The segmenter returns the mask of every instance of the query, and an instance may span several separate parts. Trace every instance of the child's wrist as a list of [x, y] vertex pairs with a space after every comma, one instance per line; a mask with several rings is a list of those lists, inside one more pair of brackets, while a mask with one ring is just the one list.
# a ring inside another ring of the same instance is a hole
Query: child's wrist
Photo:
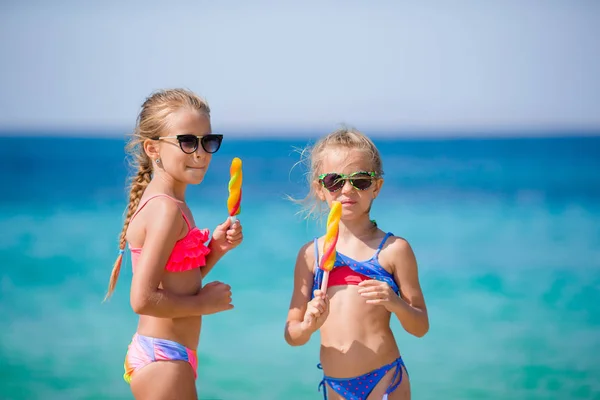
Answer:
[[399, 296], [395, 296], [391, 301], [391, 305], [388, 307], [388, 311], [389, 311], [396, 314], [400, 312], [401, 312], [409, 307], [407, 303]]
[[222, 249], [214, 243], [214, 239], [211, 239], [211, 240], [207, 246], [211, 252], [212, 253], [216, 255], [220, 255], [220, 256], [224, 255], [227, 251]]
[[303, 320], [300, 324], [300, 330], [302, 335], [306, 335], [311, 336], [316, 330], [304, 321]]

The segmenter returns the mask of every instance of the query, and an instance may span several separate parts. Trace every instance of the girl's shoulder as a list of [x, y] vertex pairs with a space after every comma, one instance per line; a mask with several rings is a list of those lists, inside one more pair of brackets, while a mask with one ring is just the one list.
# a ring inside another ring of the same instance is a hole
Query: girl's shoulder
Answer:
[[386, 248], [394, 252], [398, 252], [406, 251], [410, 245], [407, 239], [401, 236], [393, 235], [395, 234], [390, 234], [387, 239], [383, 245], [382, 251]]
[[296, 269], [300, 268], [301, 270], [306, 269], [312, 273], [314, 264], [316, 259], [315, 256], [314, 243], [314, 239], [307, 242], [299, 249], [296, 260]]
[[128, 220], [128, 233], [130, 230], [137, 231], [144, 231], [151, 225], [155, 226], [158, 225], [160, 229], [167, 228], [162, 225], [170, 225], [183, 226], [187, 221], [183, 208], [185, 203], [170, 196], [160, 193], [148, 194], [144, 193], [136, 209]]
[[404, 265], [415, 258], [413, 250], [408, 240], [400, 236], [390, 235], [380, 251], [379, 258], [380, 264], [385, 267], [386, 266], [392, 271], [393, 271], [400, 266]]

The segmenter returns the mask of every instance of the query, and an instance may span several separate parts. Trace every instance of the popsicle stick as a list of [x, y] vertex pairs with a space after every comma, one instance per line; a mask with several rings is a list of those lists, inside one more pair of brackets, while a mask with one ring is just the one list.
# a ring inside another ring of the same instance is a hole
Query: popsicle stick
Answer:
[[237, 216], [233, 215], [235, 216], [230, 216], [231, 225], [233, 225], [236, 221], [237, 223], [238, 218], [237, 220]]
[[324, 293], [328, 292], [327, 291], [328, 281], [329, 275], [329, 271], [325, 271], [327, 270], [323, 271], [323, 277], [321, 287], [321, 291]]

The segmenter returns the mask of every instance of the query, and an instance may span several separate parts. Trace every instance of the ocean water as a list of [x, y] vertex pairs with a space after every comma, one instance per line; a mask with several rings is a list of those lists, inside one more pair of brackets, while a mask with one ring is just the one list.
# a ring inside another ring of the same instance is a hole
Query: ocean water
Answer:
[[[383, 192], [374, 205], [373, 216], [382, 228], [410, 240], [419, 262], [421, 282], [429, 310], [431, 330], [424, 338], [414, 338], [404, 332], [397, 321], [391, 322], [409, 371], [414, 399], [600, 399], [600, 137], [583, 138], [464, 140], [412, 140], [374, 139], [382, 151], [386, 179]], [[131, 399], [128, 385], [123, 380], [123, 357], [138, 320], [127, 302], [131, 274], [129, 258], [112, 300], [101, 304], [115, 255], [126, 202], [123, 141], [111, 139], [0, 137], [0, 169], [2, 176], [0, 203], [0, 399]], [[207, 280], [222, 280], [232, 285], [235, 310], [206, 317], [200, 342], [198, 391], [201, 399], [319, 399], [318, 334], [304, 347], [293, 348], [284, 343], [283, 329], [290, 298], [295, 255], [302, 244], [324, 231], [323, 224], [304, 221], [284, 195], [301, 196], [305, 190], [302, 167], [291, 168], [298, 159], [293, 147], [305, 145], [308, 140], [226, 140], [214, 159], [205, 182], [189, 189], [188, 200], [199, 225], [212, 228], [226, 218], [228, 167], [232, 157], [239, 156], [244, 160], [244, 198], [240, 218], [244, 225], [245, 241], [212, 271]]]

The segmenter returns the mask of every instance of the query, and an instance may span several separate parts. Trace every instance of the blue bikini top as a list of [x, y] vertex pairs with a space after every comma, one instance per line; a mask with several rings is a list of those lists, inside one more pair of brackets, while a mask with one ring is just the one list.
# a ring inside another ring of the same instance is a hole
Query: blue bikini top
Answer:
[[[373, 279], [385, 282], [392, 288], [397, 295], [400, 295], [400, 290], [392, 275], [379, 264], [378, 256], [386, 241], [394, 233], [388, 232], [382, 240], [374, 254], [370, 259], [363, 261], [357, 261], [336, 251], [336, 257], [333, 268], [347, 266], [355, 272]], [[314, 296], [314, 290], [319, 289], [322, 283], [324, 271], [318, 267], [319, 259], [318, 238], [314, 238], [315, 260], [313, 287], [311, 294], [311, 300]], [[334, 272], [332, 270], [330, 274]]]

